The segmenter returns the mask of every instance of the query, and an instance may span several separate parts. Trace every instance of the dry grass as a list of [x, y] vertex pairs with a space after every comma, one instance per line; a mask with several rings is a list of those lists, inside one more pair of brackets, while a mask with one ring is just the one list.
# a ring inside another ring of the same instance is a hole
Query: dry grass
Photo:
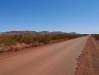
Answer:
[[41, 45], [43, 45], [51, 43], [60, 41], [67, 40], [81, 36], [77, 34], [72, 34], [60, 32], [30, 32], [24, 31], [22, 32], [10, 32], [4, 33], [0, 35], [0, 52], [3, 53], [1, 52], [13, 51], [17, 51], [24, 48], [31, 47], [35, 47]]

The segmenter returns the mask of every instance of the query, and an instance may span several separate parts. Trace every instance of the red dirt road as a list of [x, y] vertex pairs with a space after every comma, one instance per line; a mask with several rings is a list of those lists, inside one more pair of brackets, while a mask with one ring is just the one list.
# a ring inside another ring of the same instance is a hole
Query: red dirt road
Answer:
[[18, 54], [14, 56], [11, 56], [7, 58], [0, 60], [0, 75], [75, 75], [75, 69], [77, 66], [77, 59], [80, 55], [84, 48], [86, 44], [86, 43], [90, 37], [91, 36], [85, 36], [87, 37], [82, 37], [75, 39], [54, 44], [45, 46], [43, 47], [38, 47], [32, 50], [27, 51], [21, 54]]
[[78, 61], [79, 63], [77, 68], [76, 69], [75, 75], [99, 75], [99, 46], [96, 40], [92, 37], [90, 37], [87, 42], [80, 56], [79, 57]]

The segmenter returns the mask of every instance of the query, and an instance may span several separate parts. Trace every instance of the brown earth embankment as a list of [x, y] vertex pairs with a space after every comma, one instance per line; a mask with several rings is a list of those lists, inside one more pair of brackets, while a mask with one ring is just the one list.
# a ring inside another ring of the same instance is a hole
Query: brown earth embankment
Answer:
[[82, 53], [77, 60], [78, 60], [78, 64], [77, 62], [78, 67], [76, 69], [75, 75], [99, 75], [99, 48], [96, 40], [92, 37], [90, 38], [89, 39], [86, 44], [84, 50], [83, 49]]

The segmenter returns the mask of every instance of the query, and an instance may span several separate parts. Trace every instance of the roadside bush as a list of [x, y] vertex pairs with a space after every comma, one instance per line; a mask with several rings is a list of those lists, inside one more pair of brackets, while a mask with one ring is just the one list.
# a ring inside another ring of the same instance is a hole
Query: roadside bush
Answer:
[[73, 34], [58, 32], [34, 32], [30, 31], [32, 32], [28, 32], [22, 31], [24, 32], [13, 32], [15, 33], [11, 32], [5, 33], [0, 35], [0, 46], [2, 50], [2, 46], [6, 48], [7, 45], [10, 50], [15, 48], [16, 49], [22, 48], [26, 46], [28, 47], [35, 46], [35, 47], [41, 45], [47, 44], [51, 42], [59, 41], [64, 40], [68, 40], [74, 38], [76, 38], [82, 35], [77, 34]]

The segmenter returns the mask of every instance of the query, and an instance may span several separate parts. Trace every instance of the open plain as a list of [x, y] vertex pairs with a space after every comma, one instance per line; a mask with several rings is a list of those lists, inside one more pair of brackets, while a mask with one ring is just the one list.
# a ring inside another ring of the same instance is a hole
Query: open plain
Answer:
[[0, 75], [99, 75], [99, 48], [96, 40], [91, 36], [83, 36], [85, 37], [81, 37], [67, 41], [62, 42], [44, 46], [35, 48], [29, 48], [31, 49], [20, 53], [18, 53], [15, 55], [7, 55], [9, 56], [5, 58], [5, 56], [3, 55], [1, 55], [0, 64]]

